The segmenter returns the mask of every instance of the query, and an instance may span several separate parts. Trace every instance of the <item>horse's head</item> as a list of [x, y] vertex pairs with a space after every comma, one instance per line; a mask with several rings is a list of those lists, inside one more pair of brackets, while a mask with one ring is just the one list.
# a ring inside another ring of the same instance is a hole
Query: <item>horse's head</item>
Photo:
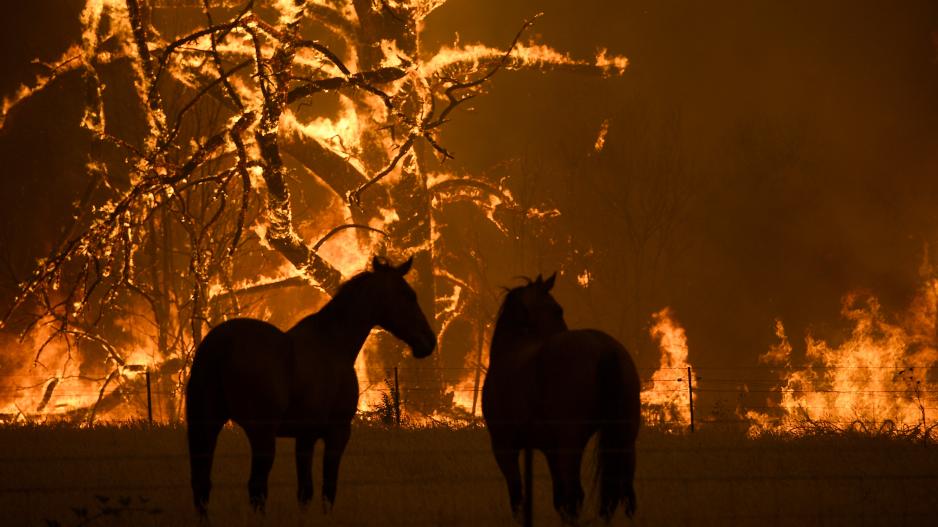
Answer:
[[376, 311], [376, 323], [409, 346], [415, 358], [422, 358], [431, 354], [436, 345], [436, 337], [418, 303], [417, 295], [404, 278], [412, 266], [413, 257], [397, 267], [375, 256], [372, 263], [373, 269], [371, 273], [374, 286], [372, 290], [376, 296], [371, 299]]
[[550, 293], [555, 283], [556, 273], [545, 279], [539, 274], [535, 280], [528, 280], [528, 284], [508, 290], [502, 305], [496, 327], [497, 332], [499, 325], [505, 329], [523, 333], [532, 336], [544, 336], [553, 334], [568, 329], [563, 315], [563, 309], [556, 301]]

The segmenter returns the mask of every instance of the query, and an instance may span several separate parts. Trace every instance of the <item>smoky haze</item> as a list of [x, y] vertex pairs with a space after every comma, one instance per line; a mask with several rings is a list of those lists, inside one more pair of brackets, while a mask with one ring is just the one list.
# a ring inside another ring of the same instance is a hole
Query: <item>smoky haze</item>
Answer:
[[[753, 365], [774, 340], [774, 319], [784, 320], [797, 354], [806, 331], [836, 340], [846, 327], [839, 314], [842, 295], [854, 290], [870, 290], [891, 310], [902, 310], [920, 286], [920, 269], [938, 228], [938, 4], [925, 1], [887, 2], [599, 2], [452, 0], [426, 19], [425, 49], [455, 40], [507, 46], [525, 18], [543, 10], [533, 30], [539, 40], [576, 57], [591, 57], [601, 48], [630, 57], [630, 66], [623, 77], [604, 78], [568, 72], [500, 72], [470, 112], [458, 112], [441, 137], [456, 157], [449, 170], [504, 178], [522, 205], [561, 212], [546, 229], [523, 231], [519, 240], [505, 241], [474, 221], [472, 212], [455, 207], [440, 220], [445, 244], [473, 246], [481, 259], [493, 317], [499, 287], [513, 284], [513, 276], [561, 271], [556, 292], [573, 327], [594, 326], [611, 332], [633, 350], [641, 367], [654, 367], [658, 355], [647, 334], [651, 313], [669, 305], [688, 332], [691, 363], [701, 366]], [[83, 191], [83, 165], [90, 142], [78, 129], [82, 97], [77, 80], [30, 102], [0, 133], [0, 158], [3, 162], [2, 252], [9, 271], [2, 290], [6, 301], [36, 258], [48, 251], [69, 221], [68, 205]], [[79, 1], [63, 7], [13, 7], [3, 32], [3, 95], [9, 94], [33, 74], [32, 58], [51, 59], [77, 38]], [[121, 126], [143, 126], [129, 109]], [[596, 140], [605, 121], [609, 131], [597, 152]]]
[[[928, 245], [935, 240], [938, 173], [938, 8], [934, 3], [826, 2], [717, 2], [511, 2], [511, 7], [482, 9], [478, 2], [451, 2], [429, 22], [442, 40], [456, 30], [463, 40], [507, 41], [518, 19], [537, 9], [546, 12], [535, 28], [544, 40], [582, 57], [601, 47], [629, 56], [630, 68], [621, 79], [585, 79], [573, 73], [500, 75], [470, 113], [446, 130], [445, 137], [467, 170], [478, 171], [515, 157], [538, 175], [531, 201], [552, 203], [562, 211], [558, 230], [582, 253], [592, 252], [593, 279], [587, 290], [574, 285], [579, 269], [556, 253], [508, 266], [516, 273], [565, 269], [558, 294], [574, 326], [599, 325], [619, 335], [638, 352], [640, 365], [652, 366], [657, 354], [645, 335], [651, 312], [669, 304], [688, 331], [691, 363], [707, 366], [752, 365], [774, 340], [773, 320], [782, 318], [798, 354], [806, 331], [836, 340], [846, 327], [839, 314], [842, 295], [854, 290], [872, 291], [889, 310], [905, 307], [921, 284], [919, 272]], [[592, 146], [603, 120], [610, 122], [605, 148], [597, 154]], [[629, 226], [636, 231], [654, 231], [641, 249]]]

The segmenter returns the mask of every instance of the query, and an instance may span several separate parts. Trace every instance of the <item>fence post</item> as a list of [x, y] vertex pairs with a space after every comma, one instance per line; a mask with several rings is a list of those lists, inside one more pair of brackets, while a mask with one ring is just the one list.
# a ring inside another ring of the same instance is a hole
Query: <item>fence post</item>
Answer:
[[533, 527], [533, 460], [533, 449], [529, 446], [524, 447], [524, 474], [523, 483], [524, 487], [523, 502], [523, 523], [524, 527]]
[[147, 404], [148, 418], [148, 422], [151, 427], [153, 423], [152, 410], [152, 403], [151, 380], [151, 376], [149, 367], [147, 367], [145, 371], [146, 386], [147, 394]]
[[[484, 328], [480, 322], [477, 326], [477, 351], [475, 369], [473, 392], [473, 400], [471, 414], [473, 418], [475, 417], [478, 405], [479, 397], [479, 390], [481, 379], [481, 363], [483, 351], [485, 345], [484, 338]], [[481, 308], [480, 311], [479, 317], [482, 318]]]
[[692, 371], [690, 366], [687, 367], [688, 383], [689, 402], [690, 416], [690, 431], [693, 432], [695, 431], [694, 413], [693, 394], [693, 388]]
[[400, 395], [400, 391], [398, 373], [398, 368], [396, 365], [394, 368], [394, 392], [393, 396], [394, 410], [395, 418], [397, 427], [400, 427], [401, 423]]

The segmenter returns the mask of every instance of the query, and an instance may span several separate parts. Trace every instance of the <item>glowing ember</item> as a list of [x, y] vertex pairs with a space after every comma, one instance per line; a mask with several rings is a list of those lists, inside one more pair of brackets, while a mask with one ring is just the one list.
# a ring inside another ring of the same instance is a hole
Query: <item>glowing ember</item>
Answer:
[[607, 135], [609, 126], [609, 119], [604, 119], [601, 125], [598, 133], [597, 138], [594, 144], [594, 151], [598, 152], [602, 151], [605, 145]]

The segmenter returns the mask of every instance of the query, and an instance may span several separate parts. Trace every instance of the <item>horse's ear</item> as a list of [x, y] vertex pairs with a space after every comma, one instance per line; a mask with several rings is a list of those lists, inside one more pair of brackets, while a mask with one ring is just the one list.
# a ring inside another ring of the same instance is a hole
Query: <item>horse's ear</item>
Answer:
[[546, 279], [543, 284], [544, 286], [545, 291], [549, 291], [554, 287], [556, 276], [556, 272], [554, 272], [551, 276]]
[[372, 262], [372, 267], [374, 271], [380, 271], [387, 270], [389, 266], [383, 261], [383, 259], [378, 256], [374, 256]]
[[403, 276], [407, 274], [411, 268], [413, 263], [413, 255], [408, 260], [396, 268], [396, 271]]
[[543, 278], [541, 274], [539, 273], [536, 278], [534, 282], [535, 285], [539, 286], [543, 284]]

